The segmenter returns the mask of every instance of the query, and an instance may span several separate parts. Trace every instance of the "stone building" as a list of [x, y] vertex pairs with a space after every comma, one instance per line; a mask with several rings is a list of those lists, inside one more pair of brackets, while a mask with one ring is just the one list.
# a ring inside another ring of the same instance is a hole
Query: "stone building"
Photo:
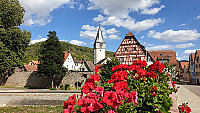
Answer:
[[194, 70], [196, 77], [195, 75], [196, 79], [196, 84], [200, 84], [200, 50], [196, 50], [195, 54], [194, 67], [195, 65]]

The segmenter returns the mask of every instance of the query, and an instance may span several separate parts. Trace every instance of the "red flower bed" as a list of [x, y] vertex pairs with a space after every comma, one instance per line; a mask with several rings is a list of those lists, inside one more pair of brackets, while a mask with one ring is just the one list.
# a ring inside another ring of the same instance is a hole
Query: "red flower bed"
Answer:
[[65, 113], [76, 112], [82, 112], [86, 113], [93, 112], [104, 112], [113, 113], [120, 112], [118, 113], [143, 112], [149, 112], [153, 113], [160, 112], [168, 112], [173, 103], [172, 99], [168, 96], [176, 90], [175, 84], [173, 81], [173, 88], [170, 88], [167, 82], [170, 80], [170, 76], [165, 74], [163, 70], [166, 66], [159, 62], [158, 61], [148, 67], [145, 61], [135, 60], [133, 64], [129, 66], [125, 64], [121, 64], [113, 67], [111, 71], [113, 73], [109, 80], [103, 82], [105, 83], [100, 84], [99, 80], [103, 78], [98, 76], [100, 76], [99, 67], [95, 69], [96, 74], [91, 75], [89, 79], [86, 81], [84, 86], [82, 86], [82, 93], [80, 98], [76, 98], [76, 95], [71, 96], [68, 100], [64, 102], [63, 108]]

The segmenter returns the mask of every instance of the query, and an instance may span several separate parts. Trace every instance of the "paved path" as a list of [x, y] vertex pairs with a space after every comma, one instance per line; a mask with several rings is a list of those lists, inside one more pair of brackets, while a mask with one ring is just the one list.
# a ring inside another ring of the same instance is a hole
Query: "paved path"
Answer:
[[35, 105], [49, 105], [54, 106], [59, 105], [63, 105], [63, 103], [68, 97], [73, 95], [74, 93], [79, 94], [80, 94], [80, 91], [72, 90], [60, 91], [62, 90], [57, 90], [39, 89], [16, 89], [4, 88], [0, 88], [0, 107], [9, 106], [18, 106]]
[[200, 87], [195, 85], [178, 85], [176, 86], [180, 86], [179, 90], [176, 95], [177, 99], [177, 101], [178, 105], [182, 105], [180, 104], [188, 102], [190, 104], [188, 104], [191, 108], [192, 109], [192, 113], [200, 113], [200, 95], [199, 97], [200, 93]]

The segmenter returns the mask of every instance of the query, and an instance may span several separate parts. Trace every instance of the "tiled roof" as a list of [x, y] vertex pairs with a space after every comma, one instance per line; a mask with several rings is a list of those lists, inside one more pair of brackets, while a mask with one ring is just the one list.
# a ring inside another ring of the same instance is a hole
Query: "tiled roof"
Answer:
[[70, 53], [71, 52], [66, 52], [64, 56], [64, 62], [65, 62], [67, 58]]
[[126, 36], [134, 36], [130, 31], [127, 35], [126, 33]]
[[37, 65], [24, 65], [26, 71], [37, 71]]
[[100, 64], [104, 62], [108, 57], [107, 57], [103, 59], [98, 62], [97, 64]]
[[[157, 51], [148, 51], [149, 55], [150, 54], [154, 61], [161, 60], [162, 60], [162, 56], [163, 56], [164, 61], [166, 59], [170, 59], [169, 64], [172, 65], [177, 65], [176, 54], [176, 52], [172, 50], [159, 50]], [[164, 55], [161, 56], [160, 54], [162, 53]]]
[[181, 60], [180, 65], [183, 70], [184, 67], [188, 68], [189, 62], [190, 61], [182, 61]]
[[94, 67], [95, 67], [93, 63], [93, 61], [86, 61], [86, 63], [91, 71], [93, 71]]

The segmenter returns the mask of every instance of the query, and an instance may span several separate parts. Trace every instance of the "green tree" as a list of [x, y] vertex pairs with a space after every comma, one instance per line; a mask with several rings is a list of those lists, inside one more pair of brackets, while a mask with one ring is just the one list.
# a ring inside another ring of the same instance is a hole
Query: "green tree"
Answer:
[[101, 75], [103, 78], [104, 79], [107, 81], [107, 80], [111, 79], [111, 75], [114, 73], [110, 71], [113, 69], [111, 68], [120, 64], [119, 60], [115, 58], [111, 58], [113, 59], [107, 61], [107, 64], [103, 64], [103, 66], [101, 68]]
[[[18, 0], [0, 0], [0, 46], [1, 44], [0, 51], [2, 52], [1, 54], [2, 56], [0, 57], [2, 62], [0, 63], [0, 67], [4, 68], [5, 69], [0, 72], [1, 73], [1, 77], [4, 76], [11, 75], [14, 71], [14, 67], [22, 67], [23, 65], [24, 57], [24, 53], [26, 50], [30, 41], [31, 35], [31, 33], [26, 31], [27, 30], [22, 31], [19, 27], [23, 22], [23, 18], [25, 10], [24, 9], [20, 4]], [[2, 54], [5, 53], [5, 55]]]
[[41, 56], [40, 58], [41, 64], [38, 65], [38, 75], [41, 76], [47, 76], [51, 78], [52, 82], [52, 87], [54, 87], [54, 83], [56, 79], [57, 80], [63, 77], [64, 77], [65, 74], [67, 70], [64, 66], [63, 68], [64, 58], [64, 54], [63, 49], [59, 40], [57, 36], [55, 31], [49, 31], [49, 35], [46, 36], [50, 37], [41, 45], [41, 49], [40, 52]]

